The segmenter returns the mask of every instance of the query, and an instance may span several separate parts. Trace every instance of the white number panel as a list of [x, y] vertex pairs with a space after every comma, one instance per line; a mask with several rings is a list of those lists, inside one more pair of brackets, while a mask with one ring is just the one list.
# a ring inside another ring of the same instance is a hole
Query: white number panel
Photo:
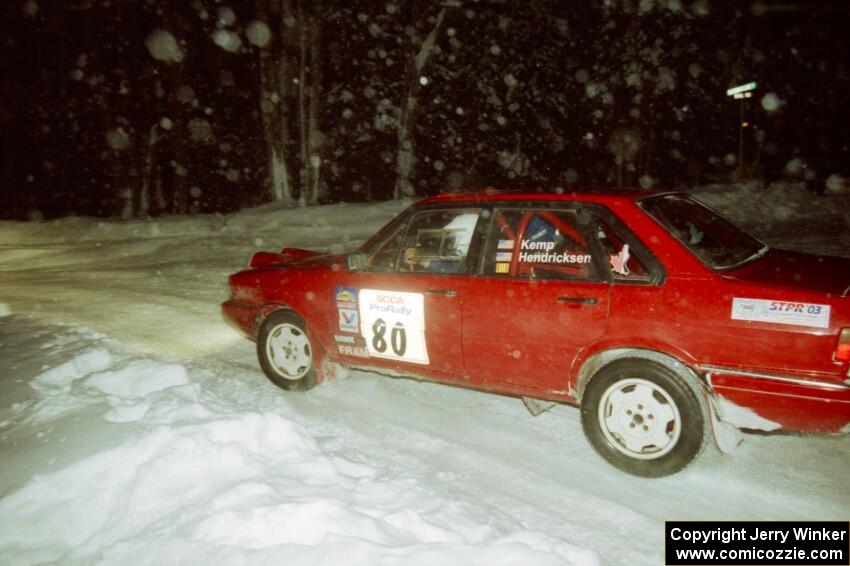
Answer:
[[417, 293], [412, 293], [365, 289], [360, 289], [358, 303], [360, 318], [361, 332], [365, 339], [370, 356], [420, 364], [429, 364], [425, 335], [424, 295]]

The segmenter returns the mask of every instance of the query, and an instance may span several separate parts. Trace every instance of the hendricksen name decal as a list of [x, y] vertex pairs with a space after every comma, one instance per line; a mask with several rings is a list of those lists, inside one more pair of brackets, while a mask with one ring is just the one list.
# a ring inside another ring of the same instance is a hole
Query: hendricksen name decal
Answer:
[[566, 252], [554, 252], [555, 242], [536, 242], [529, 240], [522, 240], [520, 246], [519, 261], [523, 263], [577, 264], [591, 263], [591, 256], [588, 254], [578, 254]]

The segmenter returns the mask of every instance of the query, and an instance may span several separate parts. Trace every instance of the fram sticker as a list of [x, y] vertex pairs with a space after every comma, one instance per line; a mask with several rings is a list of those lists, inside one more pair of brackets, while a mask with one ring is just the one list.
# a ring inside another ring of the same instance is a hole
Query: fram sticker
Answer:
[[339, 308], [339, 326], [341, 331], [345, 332], [358, 333], [359, 329], [358, 311], [351, 309]]
[[335, 297], [337, 308], [356, 308], [356, 294], [357, 292], [355, 288], [351, 287], [338, 286], [335, 290]]
[[795, 325], [822, 328], [829, 328], [831, 306], [829, 305], [745, 298], [733, 298], [731, 317], [734, 320], [754, 321], [779, 324]]
[[497, 262], [510, 262], [512, 258], [512, 253], [510, 252], [498, 252], [495, 258]]
[[370, 357], [368, 349], [366, 347], [349, 345], [343, 344], [338, 344], [337, 347], [339, 354], [344, 355], [363, 358], [368, 358]]
[[515, 241], [513, 240], [499, 240], [498, 242], [497, 249], [502, 250], [508, 249], [509, 250], [513, 249]]

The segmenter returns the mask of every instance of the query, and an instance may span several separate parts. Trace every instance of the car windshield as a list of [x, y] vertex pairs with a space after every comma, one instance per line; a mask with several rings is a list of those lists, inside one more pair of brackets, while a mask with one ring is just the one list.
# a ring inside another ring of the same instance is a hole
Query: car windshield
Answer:
[[706, 265], [715, 270], [724, 270], [733, 268], [759, 257], [767, 251], [768, 247], [764, 244], [732, 223], [689, 196], [680, 194], [669, 194], [645, 199], [640, 202], [640, 206], [668, 230]]

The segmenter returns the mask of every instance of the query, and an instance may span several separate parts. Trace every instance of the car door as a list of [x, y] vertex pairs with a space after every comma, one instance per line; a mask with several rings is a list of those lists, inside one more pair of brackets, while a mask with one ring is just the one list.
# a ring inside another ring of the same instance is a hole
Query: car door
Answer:
[[546, 208], [531, 206], [505, 206], [493, 210], [482, 251], [478, 277], [471, 283], [464, 297], [463, 310], [463, 345], [464, 365], [472, 381], [517, 387], [523, 390], [567, 391], [570, 364], [577, 352], [603, 334], [607, 324], [610, 287], [598, 244], [589, 235], [589, 221], [579, 221], [586, 215], [576, 208]]
[[468, 280], [470, 248], [475, 245], [476, 228], [480, 213], [479, 208], [430, 209], [413, 212], [406, 221], [394, 226], [368, 250], [367, 267], [362, 271], [347, 274], [342, 292], [351, 302], [339, 304], [340, 334], [334, 339], [347, 342], [338, 352], [344, 356], [361, 358], [360, 362], [405, 373], [413, 373], [444, 381], [463, 380], [461, 329], [461, 305]]

